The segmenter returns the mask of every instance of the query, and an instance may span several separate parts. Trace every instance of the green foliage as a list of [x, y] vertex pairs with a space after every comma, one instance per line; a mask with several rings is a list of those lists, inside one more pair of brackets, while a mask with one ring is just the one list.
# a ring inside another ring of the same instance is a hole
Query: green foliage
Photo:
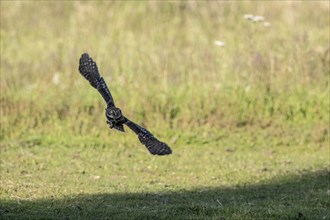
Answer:
[[[1, 191], [0, 217], [29, 219], [42, 218], [107, 218], [166, 219], [170, 218], [211, 219], [259, 219], [264, 217], [276, 219], [329, 219], [329, 196], [329, 87], [330, 65], [329, 26], [329, 2], [200, 2], [196, 1], [178, 2], [151, 1], [147, 2], [47, 2], [1, 1], [1, 135]], [[83, 52], [87, 52], [93, 57], [110, 88], [117, 104], [129, 118], [146, 126], [158, 137], [172, 145], [174, 154], [168, 157], [151, 157], [131, 132], [123, 134], [108, 129], [105, 121], [103, 100], [78, 73], [78, 60]], [[265, 21], [253, 22], [243, 18], [248, 13], [265, 16]], [[216, 40], [225, 42], [224, 46], [215, 45]]]

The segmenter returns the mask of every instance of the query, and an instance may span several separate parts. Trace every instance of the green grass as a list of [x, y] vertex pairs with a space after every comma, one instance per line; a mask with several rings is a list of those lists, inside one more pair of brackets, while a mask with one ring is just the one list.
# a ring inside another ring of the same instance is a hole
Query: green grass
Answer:
[[[145, 219], [157, 217], [161, 219], [172, 218], [182, 219], [191, 218], [210, 218], [251, 219], [256, 218], [293, 219], [301, 213], [307, 219], [327, 219], [330, 215], [329, 210], [329, 150], [327, 144], [307, 141], [295, 143], [301, 130], [294, 131], [291, 127], [291, 134], [286, 134], [285, 130], [254, 130], [255, 134], [240, 129], [239, 132], [217, 134], [211, 132], [205, 136], [209, 137], [209, 143], [204, 143], [193, 136], [184, 137], [180, 144], [171, 144], [174, 148], [174, 155], [167, 157], [157, 157], [149, 156], [144, 148], [133, 137], [133, 133], [129, 132], [124, 140], [118, 140], [123, 134], [118, 134], [115, 142], [84, 139], [63, 143], [43, 144], [39, 139], [32, 139], [26, 142], [10, 145], [2, 150], [2, 174], [2, 213], [4, 217], [27, 218], [86, 218], [115, 219], [132, 218]], [[278, 132], [284, 134], [273, 137]]]
[[[330, 219], [329, 89], [330, 64], [329, 25], [329, 1], [311, 2], [156, 2], [45, 2], [1, 1], [1, 139], [0, 219], [7, 219]], [[111, 90], [117, 104], [129, 118], [145, 126], [173, 148], [173, 154], [165, 157], [150, 156], [132, 132], [121, 133], [108, 129], [105, 121], [103, 100], [78, 72], [78, 60], [83, 52], [88, 52], [97, 62], [100, 70]], [[244, 20], [243, 16], [250, 13], [264, 16], [270, 27]], [[225, 41], [225, 46], [220, 47], [213, 44], [217, 40]]]
[[170, 218], [181, 219], [189, 219], [193, 218], [204, 219], [220, 219], [224, 218], [237, 219], [326, 219], [330, 216], [327, 208], [329, 205], [328, 196], [325, 192], [329, 175], [327, 170], [318, 172], [285, 178], [269, 183], [262, 183], [257, 185], [241, 186], [237, 186], [229, 188], [223, 187], [216, 187], [198, 188], [191, 190], [164, 190], [161, 192], [148, 192], [106, 193], [82, 194], [66, 196], [60, 199], [56, 198], [25, 200], [21, 202], [9, 202], [5, 201], [5, 208], [3, 212], [9, 217], [17, 217], [17, 212], [24, 213], [25, 220], [28, 217], [32, 219], [38, 218], [71, 219], [84, 218], [95, 219], [123, 219], [127, 218], [132, 219], [166, 219]]

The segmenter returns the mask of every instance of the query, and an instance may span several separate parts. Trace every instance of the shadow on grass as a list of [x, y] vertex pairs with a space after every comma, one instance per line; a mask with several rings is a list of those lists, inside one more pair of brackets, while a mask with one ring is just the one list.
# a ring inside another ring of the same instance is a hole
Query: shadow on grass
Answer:
[[82, 195], [70, 196], [60, 199], [44, 199], [31, 201], [1, 200], [1, 218], [4, 219], [266, 219], [330, 219], [330, 214], [329, 210], [330, 206], [329, 197], [330, 191], [329, 179], [330, 175], [329, 170], [323, 170], [318, 172], [302, 174], [298, 176], [290, 176], [271, 182], [254, 185], [241, 186], [230, 188], [199, 188], [194, 190], [152, 193], [123, 193]]

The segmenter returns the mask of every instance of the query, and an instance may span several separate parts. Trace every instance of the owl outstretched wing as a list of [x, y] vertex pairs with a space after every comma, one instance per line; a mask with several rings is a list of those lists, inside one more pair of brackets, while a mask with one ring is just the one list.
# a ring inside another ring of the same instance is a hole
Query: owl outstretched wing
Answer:
[[87, 53], [83, 53], [81, 57], [79, 63], [79, 70], [82, 76], [87, 79], [92, 86], [99, 91], [108, 106], [115, 106], [115, 104], [109, 89], [108, 88], [103, 78], [101, 77], [96, 64], [89, 56]]
[[171, 149], [167, 144], [160, 141], [156, 138], [146, 129], [126, 118], [126, 122], [125, 123], [138, 137], [138, 138], [142, 144], [146, 146], [150, 153], [154, 155], [167, 155], [172, 153]]
[[[79, 70], [82, 76], [84, 76], [94, 88], [98, 90], [107, 104], [107, 108], [111, 107], [115, 107], [115, 104], [109, 89], [108, 88], [103, 78], [101, 77], [96, 64], [92, 59], [87, 53], [83, 53], [81, 57], [79, 63]], [[118, 124], [116, 125], [112, 124], [111, 127], [123, 132], [124, 132], [124, 129], [123, 124]]]

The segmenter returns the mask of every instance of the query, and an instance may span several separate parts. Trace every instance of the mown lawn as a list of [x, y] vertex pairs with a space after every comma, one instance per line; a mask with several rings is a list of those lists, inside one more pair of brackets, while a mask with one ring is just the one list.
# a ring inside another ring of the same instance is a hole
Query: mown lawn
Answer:
[[[329, 83], [330, 70], [329, 13], [330, 4], [326, 1], [310, 2], [297, 1], [277, 2], [197, 2], [193, 1], [183, 2], [46, 2], [1, 1], [1, 82], [0, 187], [0, 219], [279, 219], [330, 219]], [[116, 103], [127, 117], [143, 125], [173, 149], [173, 155], [159, 157], [150, 155], [132, 132], [121, 133], [109, 129], [105, 121], [103, 100], [78, 72], [78, 61], [83, 52], [88, 52], [97, 62], [99, 69], [109, 86]], [[263, 15], [263, 22], [244, 19], [245, 14]]]
[[[149, 155], [144, 147], [140, 145], [130, 131], [124, 138], [122, 133], [115, 134], [116, 141], [109, 139], [102, 144], [98, 140], [77, 139], [68, 144], [62, 143], [45, 143], [41, 140], [35, 139], [19, 143], [10, 143], [2, 145], [1, 190], [1, 214], [5, 218], [33, 219], [37, 218], [70, 219], [83, 218], [92, 219], [123, 219], [127, 218], [148, 219], [185, 219], [189, 218], [232, 219], [260, 219], [264, 218], [281, 219], [328, 219], [330, 215], [329, 210], [329, 149], [327, 144], [321, 140], [298, 142], [301, 128], [291, 128], [275, 130], [246, 128], [219, 135], [211, 133], [206, 136], [212, 138], [209, 143], [203, 143], [196, 140], [191, 143], [186, 142], [172, 143], [174, 154], [166, 157], [156, 157]], [[193, 136], [204, 136], [197, 133]], [[277, 131], [279, 134], [272, 137]]]

